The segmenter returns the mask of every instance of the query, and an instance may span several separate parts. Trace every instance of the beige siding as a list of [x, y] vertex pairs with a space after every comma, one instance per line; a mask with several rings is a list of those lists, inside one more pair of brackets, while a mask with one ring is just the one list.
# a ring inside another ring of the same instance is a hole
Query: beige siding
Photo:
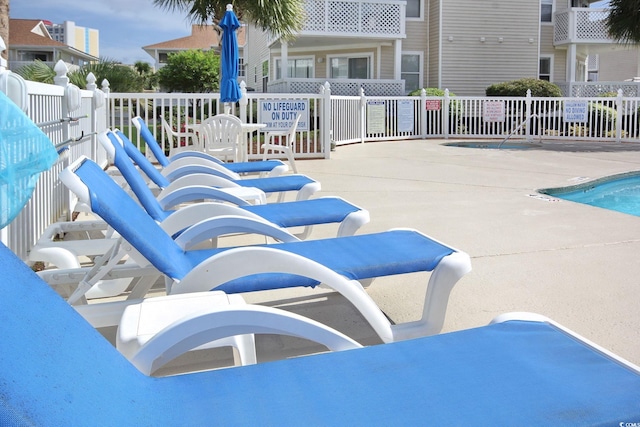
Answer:
[[599, 66], [598, 81], [622, 81], [640, 76], [640, 50], [619, 50], [610, 52], [602, 53], [599, 56]]
[[[539, 7], [537, 2], [516, 2], [505, 0], [494, 1], [489, 3], [475, 0], [443, 2], [442, 85], [459, 95], [484, 95], [486, 87], [494, 83], [526, 77], [537, 76], [538, 62]], [[484, 42], [480, 42], [482, 37], [486, 38]]]
[[[402, 40], [402, 52], [421, 52], [423, 60], [422, 69], [423, 81], [420, 83], [421, 87], [426, 87], [427, 69], [428, 60], [427, 62], [428, 42], [428, 24], [427, 17], [428, 11], [426, 12], [424, 21], [410, 21], [406, 22], [406, 28], [407, 38]], [[389, 78], [393, 78], [393, 74], [391, 74]]]
[[269, 50], [267, 46], [267, 34], [253, 26], [247, 26], [245, 51], [246, 73], [245, 82], [247, 87], [254, 88], [257, 92], [262, 92], [262, 62], [269, 58]]
[[566, 81], [566, 67], [567, 49], [556, 49], [553, 45], [553, 26], [549, 25], [541, 25], [540, 48], [540, 56], [548, 56], [552, 58], [552, 73], [551, 80], [555, 82], [562, 82]]
[[425, 87], [439, 87], [439, 63], [440, 47], [439, 49], [440, 38], [439, 29], [440, 1], [436, 0], [432, 0], [428, 2], [429, 6], [428, 10], [427, 23], [428, 38], [427, 43], [428, 45], [425, 57], [426, 62], [425, 67], [426, 72], [425, 77]]
[[[394, 50], [393, 46], [385, 46], [380, 49], [381, 58], [380, 75], [378, 76], [374, 74], [374, 78], [389, 79], [394, 79]], [[403, 50], [405, 50], [404, 45], [403, 46]]]

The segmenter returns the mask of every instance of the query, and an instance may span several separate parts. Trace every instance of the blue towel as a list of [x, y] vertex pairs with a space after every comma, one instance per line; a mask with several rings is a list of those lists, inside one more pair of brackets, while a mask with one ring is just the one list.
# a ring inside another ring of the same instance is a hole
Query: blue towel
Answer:
[[27, 115], [4, 94], [0, 91], [0, 228], [4, 228], [16, 217], [31, 197], [40, 173], [50, 168], [58, 158], [58, 154], [54, 146], [49, 139]]

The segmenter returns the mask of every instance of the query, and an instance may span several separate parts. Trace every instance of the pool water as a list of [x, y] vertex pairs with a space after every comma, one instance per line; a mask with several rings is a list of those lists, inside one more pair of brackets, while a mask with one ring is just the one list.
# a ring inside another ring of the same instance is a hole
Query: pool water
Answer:
[[616, 211], [636, 216], [640, 216], [640, 172], [633, 172], [624, 174], [611, 176], [587, 183], [580, 184], [575, 186], [561, 188], [540, 190], [539, 192], [553, 196], [562, 199]]

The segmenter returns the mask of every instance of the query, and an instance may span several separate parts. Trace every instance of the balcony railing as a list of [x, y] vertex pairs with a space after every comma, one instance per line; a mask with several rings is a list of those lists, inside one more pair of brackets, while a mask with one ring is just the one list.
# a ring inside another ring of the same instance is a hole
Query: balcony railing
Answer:
[[555, 21], [554, 32], [554, 45], [561, 45], [574, 43], [581, 44], [612, 44], [617, 42], [609, 36], [606, 24], [606, 20], [609, 12], [608, 9], [582, 8], [572, 8], [567, 11], [558, 12], [554, 16]]
[[400, 96], [405, 95], [405, 80], [379, 79], [324, 79], [290, 78], [285, 80], [277, 80], [268, 84], [268, 93], [318, 93], [320, 87], [327, 81], [330, 83], [332, 94], [336, 95], [351, 96], [359, 96], [361, 86], [367, 96]]
[[[306, 21], [299, 36], [331, 36], [385, 39], [394, 39], [406, 37], [405, 28], [405, 15], [406, 3], [402, 1], [360, 0], [305, 0]], [[269, 44], [277, 40], [270, 38]]]

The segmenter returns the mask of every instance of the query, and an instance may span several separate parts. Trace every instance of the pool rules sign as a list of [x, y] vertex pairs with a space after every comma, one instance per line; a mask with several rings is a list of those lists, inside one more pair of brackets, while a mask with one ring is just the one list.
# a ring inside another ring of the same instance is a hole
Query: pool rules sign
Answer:
[[297, 127], [298, 130], [309, 130], [309, 101], [301, 99], [281, 100], [263, 100], [259, 101], [258, 122], [266, 124], [265, 131], [280, 130], [287, 130], [290, 128], [298, 114], [302, 114]]
[[588, 102], [581, 100], [570, 100], [564, 101], [563, 108], [563, 117], [565, 122], [571, 122], [586, 123], [588, 120]]

